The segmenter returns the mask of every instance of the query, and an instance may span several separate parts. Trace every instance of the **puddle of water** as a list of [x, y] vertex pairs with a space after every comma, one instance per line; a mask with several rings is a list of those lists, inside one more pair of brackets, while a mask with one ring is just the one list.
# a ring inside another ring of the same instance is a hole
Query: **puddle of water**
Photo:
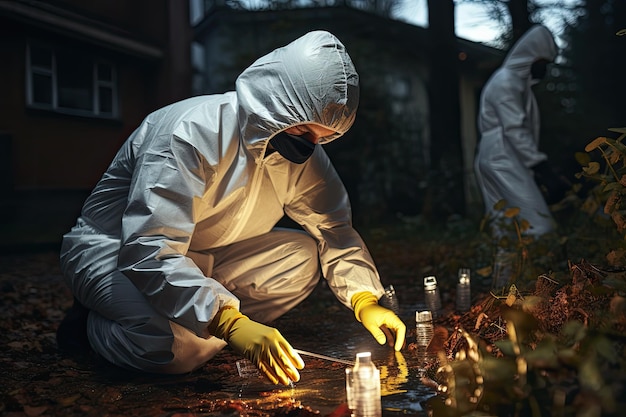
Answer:
[[[371, 352], [373, 361], [381, 373], [382, 417], [401, 416], [427, 417], [427, 413], [421, 404], [435, 395], [435, 391], [421, 382], [428, 361], [435, 361], [434, 357], [426, 357], [421, 353], [404, 348], [401, 353], [395, 352], [391, 346], [379, 346], [371, 335], [354, 317], [351, 311], [337, 304], [337, 300], [323, 295], [321, 301], [313, 296], [313, 302], [305, 303], [288, 313], [273, 324], [295, 348], [347, 361], [354, 361], [358, 352]], [[307, 406], [324, 416], [329, 414], [346, 402], [345, 370], [349, 365], [301, 355], [307, 365], [300, 371], [301, 379], [291, 387], [274, 386], [265, 379], [256, 377], [248, 378], [236, 377], [224, 388], [244, 401], [265, 401], [269, 406], [287, 400]], [[415, 310], [424, 307], [420, 304], [401, 306], [400, 316], [407, 326], [407, 334], [415, 324]], [[237, 371], [233, 360], [233, 370]], [[407, 339], [407, 344], [414, 341]]]
[[[267, 408], [272, 408], [285, 401], [306, 405], [320, 412], [321, 415], [327, 415], [334, 411], [338, 406], [346, 401], [345, 374], [346, 365], [341, 364], [328, 366], [320, 360], [311, 360], [301, 372], [301, 380], [290, 387], [275, 386], [262, 377], [256, 376], [240, 377], [238, 384], [226, 388], [236, 394], [237, 398], [244, 401], [254, 401], [258, 404], [265, 404]], [[427, 413], [422, 406], [422, 402], [434, 395], [433, 390], [419, 382], [423, 372], [417, 370], [419, 361], [411, 355], [406, 358], [406, 362], [398, 364], [397, 355], [404, 356], [400, 353], [392, 354], [393, 360], [388, 357], [388, 352], [381, 352], [377, 346], [372, 346], [375, 356], [374, 362], [381, 372], [381, 384], [383, 416], [392, 416], [397, 415], [426, 417]]]
[[[357, 352], [368, 351], [372, 353], [372, 359], [381, 373], [381, 387], [383, 416], [428, 416], [421, 403], [436, 394], [431, 388], [427, 387], [420, 381], [426, 367], [426, 361], [434, 361], [434, 357], [428, 357], [413, 351], [394, 352], [389, 346], [379, 346], [367, 332], [358, 323], [343, 328], [345, 337], [339, 341], [335, 338], [318, 337], [314, 342], [309, 339], [298, 340], [291, 338], [292, 343], [299, 343], [298, 348], [327, 356], [350, 361], [354, 361]], [[265, 379], [254, 375], [245, 377], [248, 368], [240, 364], [241, 375], [236, 386], [231, 385], [228, 390], [235, 393], [242, 400], [264, 401], [269, 406], [288, 400], [308, 406], [324, 415], [328, 415], [346, 401], [345, 370], [350, 365], [303, 356], [306, 366], [300, 371], [301, 379], [290, 388], [272, 385]]]

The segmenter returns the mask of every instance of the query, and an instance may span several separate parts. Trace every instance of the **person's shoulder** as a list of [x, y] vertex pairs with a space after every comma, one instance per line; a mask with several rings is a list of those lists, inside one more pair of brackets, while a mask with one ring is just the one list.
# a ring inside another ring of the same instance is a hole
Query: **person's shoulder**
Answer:
[[161, 118], [165, 117], [172, 120], [187, 121], [192, 121], [196, 119], [204, 120], [212, 114], [223, 111], [226, 108], [233, 102], [234, 96], [228, 93], [223, 94], [201, 95], [192, 97], [173, 103], [154, 112], [153, 114]]
[[494, 73], [487, 85], [491, 89], [497, 90], [501, 93], [508, 91], [513, 92], [519, 92], [523, 91], [525, 84], [524, 82], [516, 73], [505, 68], [503, 68]]
[[215, 94], [199, 95], [187, 98], [179, 101], [172, 104], [171, 107], [179, 109], [189, 109], [200, 108], [218, 105], [222, 103], [230, 101], [232, 98], [232, 93], [223, 93], [221, 94]]

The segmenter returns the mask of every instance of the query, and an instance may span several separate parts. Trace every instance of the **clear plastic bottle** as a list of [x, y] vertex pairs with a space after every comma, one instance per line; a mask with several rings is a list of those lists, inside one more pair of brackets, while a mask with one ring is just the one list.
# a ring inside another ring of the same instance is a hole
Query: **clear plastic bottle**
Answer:
[[381, 395], [380, 372], [371, 360], [371, 352], [362, 352], [356, 354], [356, 362], [353, 368], [346, 368], [346, 393], [348, 406], [351, 410], [352, 417], [380, 417], [382, 414]]
[[433, 318], [437, 318], [441, 313], [442, 304], [441, 303], [441, 299], [435, 276], [428, 276], [424, 278], [425, 303], [427, 308], [431, 313]]
[[468, 312], [471, 306], [471, 288], [470, 269], [466, 268], [460, 268], [458, 272], [458, 279], [456, 291], [456, 307], [457, 311], [462, 312]]
[[434, 330], [431, 311], [416, 311], [416, 317], [415, 315], [416, 325], [416, 342], [418, 347], [426, 348], [430, 343], [432, 339], [434, 334]]
[[391, 310], [398, 315], [400, 314], [399, 304], [395, 290], [393, 286], [394, 285], [390, 285], [385, 288], [385, 292], [379, 301], [380, 305], [387, 308]]

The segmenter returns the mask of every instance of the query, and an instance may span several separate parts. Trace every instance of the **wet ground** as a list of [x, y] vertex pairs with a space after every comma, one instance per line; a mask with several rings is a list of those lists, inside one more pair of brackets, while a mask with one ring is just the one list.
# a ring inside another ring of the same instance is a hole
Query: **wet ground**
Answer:
[[[71, 301], [71, 297], [61, 280], [56, 251], [0, 257], [0, 394], [0, 412], [4, 416], [175, 416], [243, 415], [345, 416], [345, 364], [304, 356], [306, 367], [301, 372], [301, 380], [290, 387], [275, 386], [258, 377], [241, 377], [235, 363], [241, 359], [227, 348], [203, 368], [183, 376], [158, 376], [133, 373], [116, 368], [91, 355], [72, 357], [60, 353], [56, 348], [55, 331]], [[374, 362], [381, 372], [383, 416], [426, 416], [423, 401], [434, 395], [434, 391], [420, 383], [422, 358], [408, 348], [399, 353], [387, 346], [379, 346], [348, 309], [339, 304], [327, 288], [321, 283], [311, 297], [274, 323], [295, 348], [344, 360], [354, 360], [357, 352], [370, 351]], [[414, 325], [414, 312], [418, 308], [419, 290], [409, 280], [395, 283], [401, 306], [401, 315], [410, 331]], [[414, 332], [409, 332], [409, 343]]]

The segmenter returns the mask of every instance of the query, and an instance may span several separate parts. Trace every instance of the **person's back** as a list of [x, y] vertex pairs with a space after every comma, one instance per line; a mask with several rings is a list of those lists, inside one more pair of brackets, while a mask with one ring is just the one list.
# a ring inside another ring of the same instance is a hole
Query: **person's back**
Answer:
[[[218, 141], [218, 135], [222, 138], [230, 138], [237, 140], [238, 136], [233, 131], [237, 126], [234, 109], [227, 114], [222, 113], [220, 130], [211, 132], [209, 126], [205, 126], [207, 121], [206, 115], [215, 105], [225, 109], [232, 106], [234, 97], [234, 93], [195, 97], [178, 102], [157, 110], [145, 117], [142, 123], [128, 138], [117, 153], [113, 161], [86, 200], [80, 216], [106, 235], [120, 237], [122, 224], [121, 219], [125, 210], [137, 164], [146, 159], [148, 153], [167, 152], [171, 149], [172, 133], [178, 130], [200, 129], [204, 131], [186, 135], [194, 140], [193, 145], [200, 149]], [[219, 139], [220, 148], [225, 147], [225, 140]], [[227, 123], [229, 119], [236, 122]]]
[[[540, 124], [538, 107], [531, 86], [546, 74], [540, 74], [537, 70], [544, 61], [552, 62], [556, 56], [557, 50], [553, 37], [545, 27], [536, 25], [521, 37], [508, 53], [503, 64], [492, 76], [485, 85], [481, 94], [478, 124], [481, 137], [475, 162], [475, 170], [478, 183], [481, 188], [486, 214], [497, 219], [499, 214], [494, 208], [495, 204], [502, 199], [506, 200], [509, 207], [519, 207], [520, 217], [530, 222], [530, 228], [526, 233], [533, 235], [540, 235], [550, 232], [554, 227], [554, 223], [544, 198], [534, 179], [533, 168], [547, 160], [547, 155], [539, 150], [539, 134]], [[502, 231], [494, 230], [497, 234]]]

